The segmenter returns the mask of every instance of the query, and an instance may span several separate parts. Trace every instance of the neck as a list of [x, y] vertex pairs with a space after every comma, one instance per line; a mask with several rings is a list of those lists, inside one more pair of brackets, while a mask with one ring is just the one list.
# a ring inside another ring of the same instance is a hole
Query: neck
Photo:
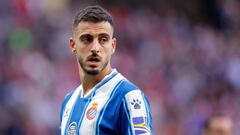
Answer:
[[83, 89], [83, 95], [87, 95], [85, 94], [90, 90], [97, 84], [107, 75], [111, 73], [112, 69], [110, 66], [107, 66], [106, 68], [97, 74], [95, 75], [90, 75], [86, 73], [80, 68], [79, 67], [80, 73], [79, 71], [80, 75], [80, 78]]

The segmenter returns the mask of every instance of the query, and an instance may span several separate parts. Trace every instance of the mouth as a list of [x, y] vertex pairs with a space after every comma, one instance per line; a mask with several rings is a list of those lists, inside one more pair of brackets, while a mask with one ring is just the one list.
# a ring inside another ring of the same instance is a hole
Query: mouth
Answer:
[[91, 57], [87, 59], [87, 63], [91, 66], [89, 67], [97, 67], [99, 64], [101, 60], [99, 57]]
[[93, 62], [99, 62], [100, 60], [100, 59], [96, 57], [92, 57], [88, 59], [88, 61]]

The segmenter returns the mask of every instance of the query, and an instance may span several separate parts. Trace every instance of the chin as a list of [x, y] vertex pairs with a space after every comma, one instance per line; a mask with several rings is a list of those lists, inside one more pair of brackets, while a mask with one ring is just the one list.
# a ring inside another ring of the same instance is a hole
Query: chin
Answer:
[[86, 69], [85, 72], [90, 75], [96, 75], [101, 71], [98, 69], [89, 69], [91, 70]]

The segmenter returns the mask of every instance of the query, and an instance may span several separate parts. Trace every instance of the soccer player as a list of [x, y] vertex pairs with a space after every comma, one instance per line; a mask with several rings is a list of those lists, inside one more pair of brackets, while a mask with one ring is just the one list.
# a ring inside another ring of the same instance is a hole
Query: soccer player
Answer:
[[233, 122], [229, 116], [221, 114], [216, 114], [218, 115], [214, 115], [209, 118], [206, 122], [204, 126], [203, 132], [202, 135], [233, 135]]
[[73, 25], [73, 36], [70, 40], [70, 47], [73, 53], [76, 57], [81, 81], [81, 85], [71, 92], [67, 94], [63, 102], [60, 117], [60, 127], [59, 131], [61, 135], [153, 135], [152, 122], [152, 118], [149, 103], [147, 99], [139, 88], [124, 77], [117, 70], [112, 68], [110, 62], [111, 57], [116, 48], [116, 39], [113, 35], [114, 29], [112, 16], [104, 9], [99, 6], [89, 6], [82, 10], [81, 10], [76, 14]]

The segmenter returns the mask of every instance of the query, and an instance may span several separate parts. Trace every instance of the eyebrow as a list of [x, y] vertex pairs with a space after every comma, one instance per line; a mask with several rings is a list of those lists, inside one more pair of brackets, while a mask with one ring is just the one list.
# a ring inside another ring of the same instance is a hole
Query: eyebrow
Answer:
[[[88, 33], [80, 35], [79, 39], [81, 39], [81, 38], [89, 36], [90, 37], [94, 37], [94, 35], [90, 34], [86, 34]], [[108, 34], [106, 33], [101, 33], [99, 34], [98, 35], [98, 36], [103, 37], [103, 36], [108, 38], [112, 37]]]
[[100, 33], [99, 36], [102, 37], [103, 36], [108, 38], [112, 37], [108, 34], [106, 33]]
[[94, 37], [90, 34], [82, 34], [82, 36], [81, 34], [79, 38], [90, 36], [88, 37]]
[[84, 35], [80, 35], [78, 38], [79, 40], [83, 40], [85, 38], [92, 38], [94, 37], [90, 34], [82, 34]]

